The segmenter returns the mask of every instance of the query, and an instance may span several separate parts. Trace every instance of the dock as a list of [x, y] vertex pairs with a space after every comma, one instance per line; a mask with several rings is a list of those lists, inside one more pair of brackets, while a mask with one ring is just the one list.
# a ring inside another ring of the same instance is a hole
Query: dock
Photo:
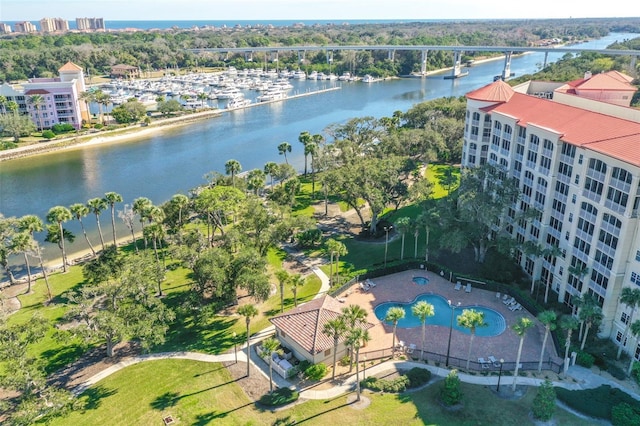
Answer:
[[340, 90], [341, 88], [339, 85], [334, 87], [314, 90], [288, 96], [284, 98], [267, 101], [261, 102], [252, 102], [251, 104], [235, 108], [225, 109], [221, 109], [220, 112], [227, 111], [232, 111], [241, 109], [250, 108], [262, 105], [281, 102], [291, 99], [300, 98], [320, 94]]

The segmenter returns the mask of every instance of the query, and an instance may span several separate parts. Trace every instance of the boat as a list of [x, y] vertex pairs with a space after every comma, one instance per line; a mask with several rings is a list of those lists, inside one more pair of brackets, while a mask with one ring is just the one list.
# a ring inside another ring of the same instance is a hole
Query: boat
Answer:
[[338, 80], [341, 81], [349, 81], [351, 79], [351, 75], [350, 72], [344, 72], [340, 77], [339, 75]]
[[218, 99], [228, 99], [242, 95], [242, 93], [238, 88], [231, 86], [230, 86], [216, 93]]
[[295, 79], [301, 80], [305, 80], [307, 77], [305, 72], [301, 70], [298, 70], [293, 72], [292, 78]]
[[456, 75], [450, 74], [444, 76], [444, 79], [455, 79], [464, 77], [470, 74], [468, 73], [470, 72], [466, 71], [464, 72], [460, 72], [460, 73]]
[[368, 74], [364, 76], [361, 81], [365, 83], [372, 83], [376, 81], [377, 81], [374, 77]]
[[314, 70], [308, 75], [308, 79], [311, 80], [317, 80], [318, 78], [318, 72]]
[[268, 90], [261, 95], [257, 97], [257, 101], [260, 102], [265, 102], [279, 100], [283, 99], [287, 97], [286, 93], [281, 89], [277, 88], [273, 88]]
[[229, 109], [233, 109], [242, 108], [250, 105], [252, 101], [248, 99], [242, 98], [232, 98], [227, 104], [226, 108]]

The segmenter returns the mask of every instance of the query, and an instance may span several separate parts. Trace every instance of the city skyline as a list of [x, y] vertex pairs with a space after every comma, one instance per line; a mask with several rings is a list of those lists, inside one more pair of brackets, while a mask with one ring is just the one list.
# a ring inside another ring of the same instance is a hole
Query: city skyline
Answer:
[[87, 16], [98, 16], [110, 21], [127, 20], [240, 20], [317, 20], [396, 19], [400, 20], [459, 19], [547, 19], [632, 17], [637, 16], [637, 10], [614, 8], [605, 3], [595, 3], [586, 7], [580, 2], [557, 2], [549, 0], [539, 0], [534, 9], [510, 8], [495, 0], [480, 2], [473, 0], [395, 0], [391, 9], [387, 0], [270, 0], [218, 0], [214, 2], [209, 0], [61, 0], [54, 2], [48, 0], [28, 0], [29, 7], [25, 9], [25, 0], [0, 0], [0, 22], [15, 21], [36, 21], [46, 17], [58, 17], [69, 20]]

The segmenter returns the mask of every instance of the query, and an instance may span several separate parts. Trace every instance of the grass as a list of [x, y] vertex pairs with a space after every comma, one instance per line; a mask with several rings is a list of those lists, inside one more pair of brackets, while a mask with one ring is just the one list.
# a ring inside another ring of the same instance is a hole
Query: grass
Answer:
[[[531, 388], [523, 398], [515, 401], [500, 399], [487, 387], [462, 383], [465, 403], [459, 411], [449, 411], [438, 403], [441, 381], [415, 392], [400, 394], [380, 394], [365, 392], [365, 396], [371, 400], [371, 405], [365, 409], [355, 409], [347, 404], [347, 394], [327, 400], [312, 400], [275, 412], [259, 408], [249, 400], [224, 367], [219, 364], [185, 360], [161, 360], [141, 363], [122, 370], [106, 378], [83, 394], [80, 399], [88, 406], [83, 410], [75, 412], [65, 418], [54, 421], [52, 425], [134, 424], [160, 424], [162, 416], [171, 415], [181, 424], [196, 425], [214, 424], [227, 425], [273, 425], [277, 420], [315, 425], [338, 424], [366, 425], [373, 424], [436, 425], [444, 426], [533, 424], [528, 416], [536, 390]], [[558, 424], [569, 426], [586, 425], [590, 423], [558, 408], [555, 418]]]

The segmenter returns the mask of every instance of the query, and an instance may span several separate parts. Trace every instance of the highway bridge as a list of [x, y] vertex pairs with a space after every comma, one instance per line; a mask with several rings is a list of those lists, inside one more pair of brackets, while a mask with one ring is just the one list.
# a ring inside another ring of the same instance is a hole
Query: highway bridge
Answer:
[[211, 48], [186, 49], [194, 53], [205, 53], [232, 54], [243, 53], [247, 59], [252, 59], [253, 53], [265, 52], [271, 55], [273, 60], [277, 60], [278, 52], [297, 52], [299, 59], [303, 60], [306, 52], [326, 51], [327, 62], [331, 62], [335, 51], [387, 51], [389, 60], [393, 60], [396, 51], [421, 51], [421, 74], [426, 76], [426, 64], [428, 51], [449, 51], [453, 53], [453, 64], [451, 78], [455, 78], [461, 75], [461, 59], [463, 52], [498, 52], [503, 54], [505, 59], [502, 74], [503, 79], [509, 78], [510, 74], [511, 55], [529, 52], [545, 52], [543, 67], [547, 66], [547, 60], [549, 52], [558, 52], [576, 54], [587, 52], [593, 52], [608, 55], [622, 55], [631, 57], [631, 68], [635, 70], [635, 65], [640, 54], [640, 50], [621, 50], [601, 48], [583, 48], [573, 45], [561, 45], [538, 47], [492, 46], [429, 45], [336, 45], [314, 46], [306, 45], [302, 46], [279, 46], [257, 47]]

